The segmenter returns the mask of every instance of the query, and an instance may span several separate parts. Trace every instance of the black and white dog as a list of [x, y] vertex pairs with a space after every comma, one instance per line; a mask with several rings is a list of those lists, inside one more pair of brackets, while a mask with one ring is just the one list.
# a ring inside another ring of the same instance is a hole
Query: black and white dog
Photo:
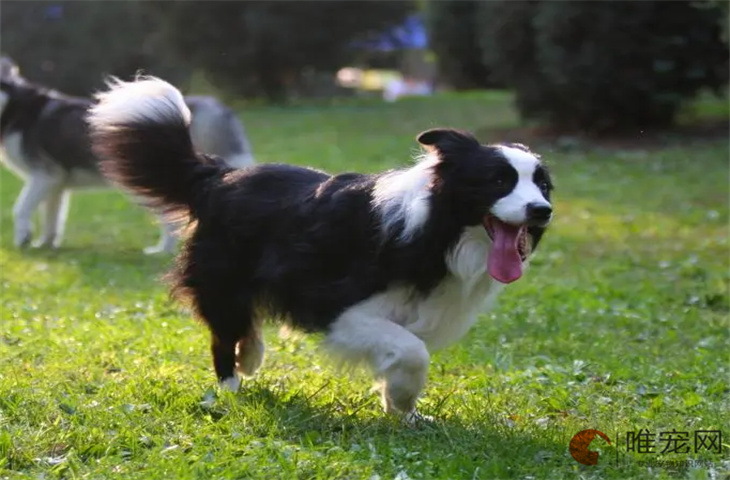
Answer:
[[447, 128], [422, 132], [417, 139], [426, 151], [418, 163], [409, 168], [372, 176], [350, 173], [333, 176], [312, 169], [275, 164], [259, 165], [233, 171], [211, 156], [195, 154], [187, 128], [191, 116], [179, 91], [159, 78], [147, 77], [131, 83], [118, 82], [98, 95], [99, 103], [89, 112], [93, 143], [108, 176], [135, 194], [146, 196], [153, 207], [189, 216], [194, 225], [175, 274], [175, 290], [189, 300], [211, 331], [214, 369], [222, 386], [236, 391], [240, 385], [238, 374], [249, 377], [263, 364], [264, 348], [261, 325], [264, 318], [280, 318], [303, 330], [325, 332], [327, 346], [348, 360], [366, 362], [380, 381], [384, 408], [414, 418], [416, 401], [426, 382], [430, 351], [458, 340], [474, 323], [479, 312], [490, 305], [504, 285], [519, 279], [552, 216], [550, 176], [538, 156], [519, 144], [482, 145], [469, 134]]
[[[68, 96], [31, 83], [22, 77], [13, 61], [4, 56], [0, 61], [0, 144], [2, 148], [2, 162], [26, 182], [14, 207], [14, 244], [20, 247], [26, 246], [31, 242], [33, 213], [42, 205], [44, 230], [35, 246], [56, 247], [60, 244], [65, 223], [70, 192], [77, 189], [107, 187], [108, 183], [98, 169], [98, 158], [91, 152], [86, 119], [87, 111], [93, 100]], [[197, 150], [223, 157], [230, 166], [243, 167], [254, 163], [249, 141], [243, 127], [232, 111], [215, 98], [204, 96], [189, 96], [184, 99], [194, 114], [190, 132]], [[147, 253], [170, 252], [176, 246], [175, 225], [170, 222], [161, 222], [162, 232], [158, 245], [144, 249]]]

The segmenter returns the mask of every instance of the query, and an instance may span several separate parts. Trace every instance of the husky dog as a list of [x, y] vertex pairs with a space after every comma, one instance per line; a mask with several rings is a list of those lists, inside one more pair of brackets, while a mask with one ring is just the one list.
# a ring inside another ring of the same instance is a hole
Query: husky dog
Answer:
[[[43, 231], [33, 245], [39, 247], [58, 247], [61, 242], [71, 190], [110, 187], [98, 168], [98, 159], [91, 151], [86, 114], [93, 101], [86, 98], [72, 97], [30, 82], [21, 76], [17, 65], [9, 57], [1, 57], [0, 62], [0, 142], [2, 163], [24, 180], [25, 184], [14, 206], [14, 244], [18, 247], [28, 247], [32, 238], [32, 215], [40, 206], [43, 217]], [[196, 150], [218, 156], [231, 167], [241, 168], [255, 163], [245, 130], [233, 111], [215, 98], [207, 96], [192, 96], [184, 98], [193, 116], [190, 131]], [[172, 252], [176, 245], [176, 224], [160, 217], [162, 234], [158, 244], [145, 249], [146, 253]]]

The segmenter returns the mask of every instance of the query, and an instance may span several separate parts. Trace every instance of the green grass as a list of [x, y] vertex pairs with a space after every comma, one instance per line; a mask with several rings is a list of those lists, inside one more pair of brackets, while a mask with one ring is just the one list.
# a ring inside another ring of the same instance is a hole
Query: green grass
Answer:
[[[214, 384], [206, 330], [170, 299], [159, 279], [171, 259], [145, 257], [140, 250], [155, 241], [158, 232], [151, 217], [116, 192], [80, 194], [73, 199], [65, 245], [59, 252], [17, 251], [12, 247], [11, 206], [20, 183], [4, 170], [0, 191], [2, 206], [0, 369], [0, 478], [120, 478], [129, 479], [246, 478], [451, 479], [494, 478], [724, 478], [729, 468], [730, 409], [728, 382], [728, 140], [672, 147], [650, 152], [600, 150], [565, 153], [546, 147], [540, 151], [555, 173], [557, 216], [527, 275], [504, 292], [497, 309], [485, 315], [461, 342], [434, 355], [429, 380], [420, 409], [436, 418], [434, 424], [410, 429], [382, 413], [365, 372], [342, 374], [319, 353], [316, 337], [282, 339], [273, 325], [266, 331], [268, 350], [265, 368], [236, 395], [217, 393]], [[481, 131], [517, 125], [517, 118], [504, 94], [488, 93], [412, 100], [390, 105], [364, 102], [327, 108], [253, 109], [243, 113], [259, 160], [311, 165], [333, 171], [372, 171], [408, 164], [417, 132], [441, 124]], [[597, 466], [580, 466], [567, 452], [571, 436], [587, 427], [604, 431], [615, 443], [629, 431], [724, 430], [723, 455], [702, 453], [678, 456], [711, 460], [712, 466], [677, 472], [640, 466], [638, 460], [675, 458], [662, 454], [624, 454], [615, 466], [615, 450], [598, 439], [591, 446], [602, 453]]]

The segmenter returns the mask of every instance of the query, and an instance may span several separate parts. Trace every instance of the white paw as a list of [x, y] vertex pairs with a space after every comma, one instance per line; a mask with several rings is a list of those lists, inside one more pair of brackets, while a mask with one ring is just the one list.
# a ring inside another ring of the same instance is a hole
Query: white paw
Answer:
[[15, 247], [20, 248], [24, 248], [30, 245], [32, 237], [32, 232], [28, 229], [20, 229], [15, 231], [14, 239], [14, 243]]
[[42, 238], [32, 243], [32, 248], [43, 248], [41, 249], [50, 248], [54, 249], [59, 247], [60, 242], [56, 241], [55, 237], [45, 237], [47, 238]]
[[236, 392], [240, 389], [241, 381], [237, 376], [232, 376], [234, 377], [229, 377], [222, 380], [219, 385], [220, 389], [226, 391]]
[[404, 414], [403, 419], [404, 423], [409, 426], [414, 427], [420, 426], [425, 424], [429, 424], [434, 422], [434, 418], [431, 416], [421, 414], [414, 409], [410, 412]]

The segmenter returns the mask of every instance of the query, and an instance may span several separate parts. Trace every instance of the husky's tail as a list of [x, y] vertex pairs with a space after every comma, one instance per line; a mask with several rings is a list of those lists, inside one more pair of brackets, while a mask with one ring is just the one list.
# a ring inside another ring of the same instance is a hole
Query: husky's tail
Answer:
[[100, 158], [102, 171], [107, 178], [146, 200], [148, 206], [167, 213], [196, 215], [197, 207], [204, 203], [215, 182], [219, 180], [228, 169], [221, 161], [195, 152], [189, 130], [191, 115], [180, 91], [165, 81], [154, 77], [141, 77], [129, 83], [114, 78], [108, 84], [109, 90], [96, 94], [97, 103], [90, 109], [88, 118], [93, 149]]

